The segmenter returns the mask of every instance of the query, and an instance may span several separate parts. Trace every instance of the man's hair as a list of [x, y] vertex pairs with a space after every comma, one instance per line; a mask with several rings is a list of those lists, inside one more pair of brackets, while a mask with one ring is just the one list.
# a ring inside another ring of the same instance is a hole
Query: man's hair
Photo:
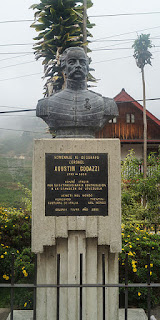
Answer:
[[64, 70], [66, 65], [67, 55], [68, 57], [69, 52], [74, 51], [80, 51], [84, 54], [86, 58], [87, 65], [88, 71], [89, 69], [89, 59], [86, 54], [83, 48], [81, 47], [70, 47], [66, 49], [65, 49], [60, 58], [60, 63], [62, 70]]

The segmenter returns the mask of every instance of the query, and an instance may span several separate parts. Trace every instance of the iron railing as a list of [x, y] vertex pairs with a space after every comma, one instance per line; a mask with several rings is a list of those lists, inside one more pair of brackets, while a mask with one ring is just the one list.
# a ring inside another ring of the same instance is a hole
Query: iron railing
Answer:
[[79, 280], [80, 278], [79, 284], [61, 284], [60, 279], [61, 279], [60, 266], [60, 254], [57, 254], [57, 284], [37, 284], [37, 259], [35, 255], [34, 280], [34, 284], [19, 284], [15, 283], [14, 278], [14, 255], [12, 255], [11, 279], [11, 283], [1, 283], [0, 288], [10, 288], [11, 292], [10, 307], [11, 307], [10, 320], [14, 320], [14, 292], [16, 288], [26, 288], [33, 289], [33, 320], [36, 320], [36, 292], [38, 288], [54, 288], [57, 290], [56, 307], [56, 320], [60, 320], [60, 292], [61, 288], [79, 288], [79, 307], [80, 305], [79, 312], [79, 320], [83, 320], [82, 314], [83, 306], [83, 288], [102, 288], [102, 320], [106, 320], [106, 305], [105, 301], [106, 295], [106, 288], [124, 288], [125, 292], [125, 315], [124, 320], [128, 320], [128, 294], [129, 288], [148, 288], [148, 300], [147, 298], [148, 311], [147, 309], [148, 320], [150, 320], [151, 314], [151, 288], [160, 288], [160, 283], [151, 283], [151, 278], [150, 276], [151, 268], [150, 254], [147, 254], [147, 283], [129, 283], [128, 274], [129, 265], [128, 262], [128, 254], [126, 254], [125, 261], [125, 283], [120, 283], [114, 284], [106, 283], [105, 278], [105, 256], [106, 255], [102, 254], [102, 283], [96, 284], [83, 284], [83, 254], [80, 254], [80, 269]]

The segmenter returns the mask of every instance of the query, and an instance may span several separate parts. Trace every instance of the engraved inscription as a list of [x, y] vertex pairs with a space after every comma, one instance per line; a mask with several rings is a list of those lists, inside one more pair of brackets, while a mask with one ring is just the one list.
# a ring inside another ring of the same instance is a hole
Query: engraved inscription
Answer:
[[45, 202], [45, 216], [73, 216], [80, 215], [84, 216], [89, 215], [101, 215], [105, 216], [108, 215], [108, 159], [107, 154], [46, 154], [46, 179]]

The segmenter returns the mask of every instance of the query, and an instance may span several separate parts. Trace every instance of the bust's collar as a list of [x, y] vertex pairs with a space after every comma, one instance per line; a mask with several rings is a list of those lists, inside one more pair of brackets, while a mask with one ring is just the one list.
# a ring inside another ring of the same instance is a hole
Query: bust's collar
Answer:
[[87, 89], [87, 84], [86, 80], [84, 80], [76, 81], [71, 79], [67, 79], [66, 82], [66, 87], [67, 89], [76, 90], [83, 90]]

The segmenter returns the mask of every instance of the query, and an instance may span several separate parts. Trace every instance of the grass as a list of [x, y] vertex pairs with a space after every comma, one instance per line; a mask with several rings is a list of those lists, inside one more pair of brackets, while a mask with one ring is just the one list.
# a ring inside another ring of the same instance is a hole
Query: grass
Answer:
[[18, 183], [20, 183], [31, 190], [32, 181], [32, 177], [31, 160], [22, 160], [18, 159], [1, 157], [0, 160], [0, 203], [5, 206], [12, 207], [20, 208], [21, 206], [21, 200], [25, 195], [23, 191], [19, 189]]

